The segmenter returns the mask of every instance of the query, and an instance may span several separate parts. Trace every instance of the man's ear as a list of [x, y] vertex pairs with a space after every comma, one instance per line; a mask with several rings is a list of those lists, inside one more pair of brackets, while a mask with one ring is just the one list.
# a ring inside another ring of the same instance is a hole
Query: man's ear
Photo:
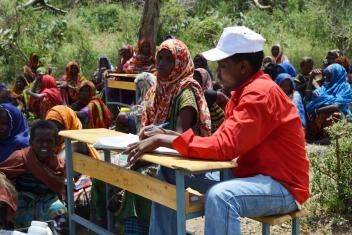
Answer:
[[248, 61], [247, 60], [244, 60], [240, 61], [240, 70], [241, 74], [247, 74], [251, 67]]

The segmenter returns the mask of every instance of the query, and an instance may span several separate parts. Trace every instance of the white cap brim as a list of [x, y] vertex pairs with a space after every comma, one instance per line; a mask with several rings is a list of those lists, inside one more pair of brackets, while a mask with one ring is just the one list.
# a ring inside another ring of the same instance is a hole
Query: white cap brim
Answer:
[[202, 54], [207, 60], [212, 61], [218, 61], [226, 58], [231, 56], [231, 54], [226, 53], [217, 48], [213, 48], [213, 49], [207, 51], [202, 53]]

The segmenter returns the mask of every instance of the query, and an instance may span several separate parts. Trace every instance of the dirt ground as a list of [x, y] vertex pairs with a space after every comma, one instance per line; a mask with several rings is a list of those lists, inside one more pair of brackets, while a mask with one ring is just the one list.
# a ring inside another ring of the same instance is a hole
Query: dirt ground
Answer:
[[[338, 223], [333, 223], [333, 218], [329, 217], [323, 218], [318, 218], [314, 216], [311, 216], [304, 219], [301, 223], [300, 230], [301, 234], [306, 235], [352, 235], [352, 223], [347, 221], [342, 220]], [[261, 235], [261, 223], [247, 218], [241, 218], [241, 222], [242, 232], [243, 235]], [[204, 235], [204, 218], [197, 218], [187, 221], [187, 231], [194, 235]], [[273, 226], [271, 228], [271, 234], [276, 235], [287, 235], [291, 234], [291, 226], [290, 221], [281, 225]]]

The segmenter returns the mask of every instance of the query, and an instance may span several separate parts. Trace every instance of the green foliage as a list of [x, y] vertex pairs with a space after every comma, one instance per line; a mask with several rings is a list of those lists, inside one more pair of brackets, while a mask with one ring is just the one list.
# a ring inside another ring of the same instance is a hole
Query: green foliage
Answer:
[[[352, 21], [349, 13], [352, 8], [352, 1], [344, 0], [261, 0], [262, 5], [272, 5], [274, 11], [270, 12], [256, 8], [251, 0], [163, 0], [160, 15], [160, 28], [157, 42], [161, 43], [166, 34], [172, 34], [186, 42], [193, 56], [198, 53], [215, 46], [224, 26], [244, 25], [262, 33], [267, 40], [266, 51], [268, 55], [271, 44], [282, 43], [285, 53], [297, 69], [302, 56], [312, 56], [316, 63], [316, 67], [320, 66], [322, 60], [329, 49], [340, 48], [350, 54], [352, 35]], [[0, 80], [11, 80], [20, 73], [25, 62], [23, 54], [27, 55], [32, 52], [36, 52], [41, 55], [44, 62], [55, 67], [54, 74], [57, 78], [62, 75], [67, 62], [74, 59], [81, 63], [84, 75], [89, 77], [96, 68], [97, 59], [100, 54], [106, 54], [116, 65], [117, 50], [123, 45], [129, 43], [136, 48], [142, 8], [139, 0], [107, 0], [103, 1], [91, 0], [81, 1], [77, 4], [72, 4], [72, 0], [49, 0], [48, 3], [68, 11], [67, 15], [60, 15], [51, 10], [35, 10], [31, 7], [20, 11], [16, 6], [23, 4], [26, 0], [1, 0], [0, 5], [0, 68]], [[216, 63], [210, 63], [212, 70], [216, 67]]]
[[22, 72], [23, 65], [26, 63], [25, 59], [30, 53], [35, 52], [41, 56], [41, 61], [45, 64], [51, 64], [54, 68], [54, 76], [58, 78], [63, 75], [67, 63], [71, 60], [76, 60], [81, 64], [82, 72], [86, 77], [90, 77], [96, 68], [99, 54], [105, 54], [114, 61], [117, 56], [117, 50], [124, 44], [129, 43], [136, 46], [141, 13], [141, 9], [132, 4], [125, 6], [118, 4], [109, 3], [99, 4], [94, 1], [84, 1], [84, 5], [75, 5], [69, 9], [70, 1], [49, 1], [49, 3], [54, 5], [63, 9], [68, 9], [69, 13], [65, 15], [59, 15], [49, 10], [35, 10], [31, 7], [24, 10], [16, 10], [16, 6], [23, 2], [18, 2], [10, 0], [4, 0], [0, 2], [0, 13], [6, 17], [0, 19], [0, 81], [7, 81], [11, 83], [16, 75]]
[[328, 132], [332, 140], [332, 143], [324, 156], [314, 155], [310, 156], [311, 166], [313, 171], [312, 186], [312, 194], [316, 196], [321, 206], [328, 211], [335, 212], [346, 215], [351, 215], [352, 211], [352, 190], [351, 186], [352, 182], [352, 135], [351, 137], [352, 129], [352, 125], [346, 121], [341, 121], [328, 128]]

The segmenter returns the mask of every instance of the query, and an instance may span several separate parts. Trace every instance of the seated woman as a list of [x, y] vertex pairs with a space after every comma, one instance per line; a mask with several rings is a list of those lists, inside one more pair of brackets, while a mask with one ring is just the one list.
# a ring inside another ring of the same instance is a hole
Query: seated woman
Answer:
[[283, 50], [280, 44], [273, 44], [271, 48], [271, 53], [272, 61], [276, 64], [281, 64], [287, 62], [287, 63], [289, 62], [288, 58], [284, 55], [283, 54]]
[[27, 121], [23, 115], [18, 109], [18, 108], [11, 104], [7, 102], [0, 102], [0, 163], [7, 159], [14, 151], [27, 147], [29, 144], [29, 129]]
[[343, 56], [343, 54], [340, 50], [336, 49], [333, 49], [328, 51], [326, 56], [324, 60], [323, 59], [323, 64], [325, 67], [325, 68], [334, 63], [336, 63], [336, 59], [342, 56]]
[[312, 78], [311, 78], [307, 87], [306, 94], [307, 105], [306, 105], [308, 116], [311, 122], [310, 134], [312, 139], [317, 139], [324, 136], [323, 128], [332, 124], [332, 122], [340, 119], [341, 115], [350, 117], [351, 113], [349, 106], [352, 102], [352, 89], [348, 81], [346, 70], [339, 64], [330, 64], [323, 72], [323, 76], [325, 80], [324, 85], [313, 92], [312, 89]]
[[41, 67], [37, 69], [37, 76], [31, 89], [27, 91], [30, 96], [29, 104], [29, 108], [38, 118], [44, 119], [46, 114], [48, 110], [57, 105], [63, 104], [63, 102], [60, 91], [56, 84], [56, 80], [52, 76], [45, 74], [46, 72], [45, 68]]
[[104, 73], [109, 70], [110, 70], [114, 69], [109, 60], [106, 56], [101, 56], [98, 61], [98, 67], [96, 71], [94, 72], [92, 81], [94, 84], [98, 92], [102, 91], [105, 86], [105, 80]]
[[29, 96], [25, 90], [29, 88], [30, 84], [30, 82], [22, 75], [16, 77], [15, 84], [14, 84], [12, 89], [11, 90], [11, 96], [15, 99], [18, 104], [20, 110], [24, 110], [28, 109], [29, 100]]
[[41, 65], [40, 61], [39, 60], [39, 56], [35, 53], [31, 53], [29, 59], [27, 63], [24, 67], [23, 70], [23, 74], [25, 77], [29, 82], [29, 83], [33, 82], [36, 76], [36, 72], [37, 70]]
[[114, 73], [115, 72], [122, 73], [128, 66], [127, 62], [134, 56], [134, 51], [132, 46], [128, 44], [119, 49], [118, 54], [117, 64], [115, 68], [113, 68]]
[[155, 61], [154, 57], [153, 50], [151, 47], [151, 43], [147, 40], [143, 39], [139, 42], [138, 46], [138, 50], [136, 55], [132, 57], [129, 61], [126, 62], [126, 65], [123, 66], [123, 72], [131, 74], [136, 73], [147, 72], [151, 72], [151, 73], [155, 72]]
[[16, 228], [27, 227], [33, 219], [42, 221], [55, 220], [57, 229], [62, 230], [67, 210], [59, 198], [64, 195], [65, 170], [64, 163], [54, 152], [57, 143], [58, 135], [58, 131], [55, 125], [47, 121], [39, 120], [33, 123], [30, 136], [30, 146], [16, 151], [7, 159], [0, 164], [0, 209], [1, 213], [6, 215], [0, 217], [0, 224], [4, 225], [13, 222]]
[[213, 89], [213, 86], [212, 79], [209, 73], [206, 69], [202, 68], [195, 68], [193, 77], [201, 86], [203, 90]]
[[305, 129], [306, 125], [306, 115], [302, 99], [299, 92], [295, 90], [294, 78], [290, 75], [286, 73], [282, 73], [277, 76], [277, 77], [275, 81], [290, 99], [295, 105], [302, 123], [302, 125]]
[[[70, 107], [59, 105], [52, 108], [47, 112], [46, 119], [56, 125], [59, 131], [66, 130], [77, 130], [82, 129], [82, 125], [79, 119], [74, 111]], [[74, 191], [75, 204], [85, 206], [89, 197], [89, 194], [87, 195], [86, 191], [89, 191], [92, 183], [90, 177], [76, 173], [75, 178], [75, 185], [80, 187]], [[72, 151], [87, 155], [97, 160], [101, 160], [100, 156], [96, 149], [92, 147], [93, 146], [85, 143], [77, 142], [72, 144]], [[65, 160], [64, 137], [59, 137], [57, 146], [55, 152], [61, 159]]]
[[[45, 119], [50, 121], [54, 123], [57, 127], [59, 131], [66, 130], [77, 130], [82, 129], [82, 125], [76, 113], [70, 108], [66, 106], [62, 105], [58, 105], [51, 108], [47, 113]], [[83, 154], [87, 154], [92, 157], [96, 159], [100, 159], [100, 157], [96, 150], [92, 146], [84, 144], [80, 144], [77, 148], [76, 152], [77, 151]], [[59, 137], [56, 153], [60, 155], [60, 157], [64, 158], [64, 138]]]
[[276, 79], [276, 78], [279, 74], [284, 73], [290, 74], [291, 77], [296, 77], [297, 75], [297, 73], [293, 65], [287, 62], [284, 63], [275, 65], [274, 68], [273, 75], [274, 77], [272, 78]]
[[77, 115], [80, 119], [86, 128], [108, 128], [110, 127], [112, 115], [110, 111], [101, 99], [96, 96], [96, 88], [92, 82], [86, 80], [81, 83], [78, 89], [79, 96], [79, 100], [73, 103], [70, 107], [75, 111], [76, 111]]
[[211, 130], [213, 134], [223, 122], [224, 120], [224, 110], [216, 103], [218, 96], [217, 91], [213, 90], [212, 82], [211, 78], [209, 74], [205, 69], [201, 68], [196, 68], [198, 69], [195, 69], [193, 77], [199, 83], [203, 90], [210, 114], [211, 118]]
[[213, 80], [213, 76], [211, 71], [208, 65], [208, 62], [202, 54], [198, 54], [194, 57], [193, 61], [195, 69], [202, 68], [206, 70], [209, 74], [212, 80]]
[[144, 104], [144, 99], [149, 89], [156, 84], [156, 77], [150, 73], [144, 72], [138, 75], [134, 81], [136, 85], [136, 90], [138, 99], [135, 105], [132, 106], [130, 112], [120, 112], [117, 117], [116, 122], [116, 130], [121, 132], [128, 133], [138, 134], [140, 132], [142, 123], [141, 124], [141, 120]]
[[[156, 57], [157, 79], [156, 86], [152, 86], [148, 91], [145, 100], [145, 109], [142, 115], [142, 122], [143, 128], [141, 132], [140, 138], [147, 138], [145, 130], [152, 125], [157, 125], [169, 123], [169, 130], [182, 133], [190, 128], [196, 131], [197, 135], [207, 136], [211, 134], [211, 124], [209, 111], [204, 96], [201, 86], [193, 79], [193, 72], [194, 70], [191, 55], [186, 45], [182, 42], [176, 39], [170, 39], [165, 41], [159, 46]], [[126, 197], [125, 206], [121, 211], [119, 218], [124, 220], [125, 227], [124, 230], [125, 234], [136, 234], [136, 229], [145, 233], [148, 231], [150, 212], [150, 201], [127, 192]], [[154, 166], [150, 166], [138, 167], [133, 167], [143, 174], [154, 175], [156, 170]]]
[[77, 90], [81, 83], [85, 80], [86, 80], [80, 73], [80, 67], [78, 63], [74, 61], [70, 61], [66, 66], [65, 74], [61, 77], [60, 81], [57, 82], [58, 86], [61, 90], [61, 95], [63, 99], [63, 101], [65, 105], [69, 105], [78, 100], [78, 95]]

